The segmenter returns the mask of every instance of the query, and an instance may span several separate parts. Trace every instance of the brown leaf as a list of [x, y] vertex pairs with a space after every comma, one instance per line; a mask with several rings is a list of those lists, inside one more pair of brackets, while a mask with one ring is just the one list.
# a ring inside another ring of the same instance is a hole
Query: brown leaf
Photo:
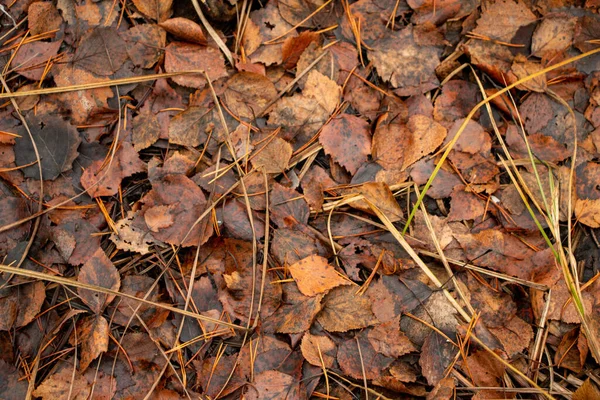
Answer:
[[592, 381], [589, 377], [572, 395], [572, 400], [600, 400], [600, 391], [596, 385]]
[[568, 332], [563, 336], [555, 354], [554, 363], [559, 367], [568, 369], [576, 373], [580, 373], [585, 363], [588, 353], [588, 342], [578, 326]]
[[400, 317], [394, 319], [377, 325], [374, 328], [370, 329], [367, 335], [369, 341], [375, 351], [388, 357], [397, 358], [409, 353], [418, 350], [404, 333], [400, 331], [399, 324]]
[[302, 342], [300, 347], [303, 355], [307, 362], [315, 366], [320, 367], [329, 368], [333, 367], [336, 358], [337, 350], [336, 344], [327, 336], [313, 335], [308, 332], [303, 336]]
[[341, 165], [352, 174], [355, 174], [359, 167], [367, 161], [371, 146], [371, 137], [368, 123], [364, 120], [358, 117], [348, 114], [342, 114], [341, 116], [332, 120], [326, 125], [322, 129], [319, 139], [326, 153], [330, 155], [332, 159]]
[[504, 321], [503, 327], [488, 327], [489, 331], [498, 339], [503, 346], [506, 353], [509, 357], [512, 357], [518, 353], [529, 347], [530, 342], [533, 338], [533, 330], [530, 324], [527, 323], [519, 317], [516, 316], [508, 321]]
[[0, 330], [4, 331], [8, 331], [14, 328], [19, 328], [28, 324], [36, 318], [41, 309], [45, 299], [45, 285], [41, 282], [36, 282], [17, 286], [19, 288], [13, 287], [4, 290], [0, 299], [0, 307], [3, 311], [0, 315]]
[[43, 79], [42, 78], [45, 74], [45, 66], [52, 58], [56, 56], [63, 41], [59, 41], [61, 40], [53, 42], [44, 42], [38, 41], [22, 44], [13, 55], [14, 57], [12, 61], [13, 65], [18, 66], [14, 71], [27, 78], [36, 81]]
[[312, 297], [305, 296], [298, 290], [296, 285], [291, 284], [283, 285], [283, 297], [281, 305], [268, 321], [264, 323], [274, 326], [272, 330], [278, 333], [284, 333], [293, 334], [302, 333], [308, 330], [312, 324], [315, 317], [320, 311], [322, 307], [321, 302], [323, 295], [319, 295]]
[[252, 163], [253, 166], [258, 169], [264, 169], [265, 173], [272, 174], [278, 174], [283, 172], [288, 168], [288, 164], [293, 152], [292, 146], [286, 141], [278, 137], [274, 137], [273, 139], [269, 140], [267, 144], [263, 145], [255, 150], [253, 154]]
[[[165, 68], [166, 72], [197, 71], [204, 71], [208, 76], [211, 82], [220, 78], [227, 76], [224, 58], [221, 52], [217, 49], [184, 42], [172, 42], [165, 48]], [[177, 76], [172, 78], [173, 81], [182, 86], [194, 88], [202, 88], [206, 85], [205, 75], [201, 72], [194, 74]]]
[[378, 321], [371, 311], [371, 301], [366, 296], [356, 295], [356, 286], [343, 286], [332, 289], [325, 297], [323, 301], [323, 309], [317, 317], [320, 324], [329, 332], [345, 332], [349, 330], [364, 328], [368, 326], [376, 324]]
[[[247, 55], [249, 55], [252, 61], [256, 63], [260, 62], [267, 66], [282, 63], [282, 43], [277, 43], [266, 45], [261, 44], [286, 33], [294, 27], [286, 22], [282, 17], [275, 3], [268, 2], [265, 7], [251, 12], [244, 34], [244, 43]], [[295, 36], [295, 30], [290, 35]]]
[[576, 169], [575, 181], [577, 198], [575, 205], [575, 214], [579, 222], [591, 227], [596, 228], [600, 227], [600, 190], [597, 184], [600, 178], [600, 164], [592, 162], [580, 164]]
[[308, 221], [310, 211], [308, 205], [297, 191], [287, 188], [277, 183], [273, 183], [270, 196], [271, 219], [281, 228], [291, 228], [299, 224], [305, 225]]
[[145, 112], [139, 114], [133, 118], [132, 125], [132, 141], [134, 149], [138, 151], [149, 147], [157, 141], [160, 135], [160, 124], [155, 114], [151, 112]]
[[272, 370], [265, 371], [257, 375], [253, 384], [249, 387], [249, 391], [244, 395], [249, 400], [294, 400], [300, 398], [300, 391], [299, 382], [289, 375], [284, 373]]
[[72, 366], [63, 366], [59, 371], [50, 375], [33, 391], [33, 395], [44, 400], [63, 399], [83, 399], [88, 397], [91, 388], [87, 380], [77, 371], [73, 371]]
[[[511, 69], [518, 79], [522, 79], [538, 72], [543, 68], [541, 64], [527, 60], [519, 60], [515, 59]], [[519, 89], [524, 90], [529, 90], [539, 92], [545, 92], [547, 88], [547, 81], [546, 74], [542, 74], [542, 75], [528, 81], [516, 87]]]
[[370, 380], [379, 378], [384, 370], [392, 363], [394, 359], [386, 356], [376, 351], [367, 338], [364, 332], [353, 338], [347, 340], [340, 345], [337, 356], [338, 362], [344, 373], [356, 379], [361, 379], [365, 378]]
[[91, 362], [97, 358], [101, 354], [108, 350], [109, 334], [109, 328], [108, 323], [104, 317], [98, 315], [94, 316], [90, 316], [78, 323], [77, 336], [71, 334], [70, 343], [73, 345], [81, 344], [81, 350], [79, 371], [83, 372], [87, 369]]
[[[464, 368], [468, 368], [468, 369], [475, 385], [487, 387], [497, 387], [501, 386], [501, 379], [506, 367], [498, 360], [490, 354], [482, 349], [471, 354], [464, 362]], [[487, 398], [495, 398], [504, 397], [501, 391], [486, 393]]]
[[174, 144], [185, 146], [196, 147], [206, 142], [208, 135], [206, 128], [207, 123], [211, 119], [210, 111], [200, 107], [192, 106], [172, 118], [169, 127], [169, 141]]
[[121, 33], [121, 37], [125, 40], [128, 55], [135, 65], [144, 68], [150, 68], [156, 64], [163, 54], [162, 50], [166, 43], [166, 32], [156, 25], [150, 24], [141, 24], [132, 27], [125, 32]]
[[[82, 141], [75, 127], [65, 122], [62, 118], [55, 116], [34, 116], [27, 118], [27, 123], [37, 147], [41, 160], [43, 180], [54, 180], [62, 173], [71, 169], [73, 162], [79, 154], [77, 150]], [[21, 137], [16, 139], [14, 148], [16, 159], [15, 163], [19, 166], [36, 162], [37, 158], [33, 146], [26, 130], [23, 128], [18, 131]], [[40, 179], [39, 172], [39, 166], [35, 164], [22, 169], [26, 177]]]
[[424, 284], [419, 281], [410, 281], [406, 280], [400, 281], [397, 276], [383, 276], [370, 285], [366, 294], [371, 299], [373, 312], [379, 321], [386, 322], [394, 319], [405, 312], [411, 312], [416, 308], [422, 305], [425, 300], [431, 295], [432, 291]]
[[[119, 273], [102, 249], [98, 249], [81, 268], [78, 278], [78, 282], [102, 287], [114, 290], [118, 290], [120, 286], [120, 280]], [[77, 291], [83, 302], [96, 314], [100, 314], [104, 308], [115, 296], [102, 293], [91, 290], [78, 288]]]
[[142, 254], [146, 254], [150, 252], [150, 246], [158, 242], [149, 233], [149, 229], [146, 225], [143, 219], [138, 212], [129, 211], [126, 217], [116, 222], [115, 226], [117, 234], [111, 234], [110, 239], [116, 246], [119, 249], [135, 252]]
[[77, 66], [100, 76], [108, 76], [114, 74], [121, 67], [128, 57], [126, 43], [120, 36], [115, 28], [109, 27], [98, 27], [83, 36], [76, 50], [73, 61]]
[[185, 41], [202, 45], [207, 45], [207, 40], [201, 27], [197, 23], [186, 18], [177, 17], [166, 20], [159, 23], [159, 26], [169, 33]]
[[106, 163], [102, 160], [95, 161], [83, 172], [81, 179], [81, 183], [91, 197], [107, 196], [111, 196], [117, 193], [123, 179], [136, 173], [145, 171], [146, 165], [139, 157], [137, 153], [129, 142], [123, 142], [117, 151], [111, 164]]
[[459, 186], [455, 187], [451, 196], [451, 209], [448, 215], [448, 221], [450, 222], [454, 221], [475, 220], [483, 217], [485, 209], [485, 203], [473, 193], [466, 191], [464, 187]]
[[[366, 200], [375, 206], [389, 218], [391, 222], [395, 222], [400, 221], [403, 217], [403, 212], [396, 199], [387, 184], [380, 182], [368, 182], [361, 185], [357, 188], [359, 193], [363, 195]], [[349, 204], [352, 205], [351, 206], [362, 210], [373, 215], [373, 211], [366, 201], [356, 201]]]
[[400, 96], [406, 96], [424, 93], [436, 87], [439, 83], [434, 71], [439, 63], [440, 50], [434, 46], [420, 45], [414, 41], [412, 25], [402, 30], [387, 34], [383, 39], [376, 41], [373, 45], [373, 50], [369, 50], [369, 57], [376, 69], [379, 76], [385, 81], [389, 81], [393, 88], [397, 88], [394, 92]]
[[[148, 211], [155, 207], [159, 207], [168, 214], [164, 216], [178, 222], [158, 230], [158, 232], [153, 233], [153, 237], [164, 242], [185, 247], [201, 245], [207, 241], [212, 234], [212, 224], [208, 224], [204, 221], [194, 225], [199, 216], [205, 211], [206, 199], [201, 189], [184, 175], [166, 175], [160, 180], [153, 182], [151, 191], [146, 194], [141, 201], [145, 204], [142, 208], [142, 217]], [[146, 220], [147, 229], [152, 230], [153, 226], [148, 226], [148, 220]], [[165, 208], [161, 206], [169, 206]]]
[[427, 396], [426, 400], [449, 400], [455, 398], [455, 394], [456, 384], [454, 378], [446, 377], [441, 380], [437, 383], [433, 389]]
[[27, 397], [28, 384], [25, 380], [21, 380], [19, 372], [15, 367], [4, 360], [0, 358], [0, 368], [3, 372], [3, 377], [0, 381], [0, 397], [5, 400], [21, 400]]
[[277, 97], [278, 93], [273, 83], [265, 76], [249, 72], [240, 72], [228, 80], [224, 94], [224, 99], [227, 106], [231, 112], [240, 118], [255, 119], [265, 106]]
[[553, 17], [546, 17], [536, 29], [533, 35], [531, 47], [532, 54], [538, 57], [549, 57], [554, 54], [559, 53], [569, 48], [573, 41], [575, 28], [577, 23], [577, 18], [557, 15]]
[[511, 0], [501, 0], [492, 3], [485, 8], [477, 22], [477, 26], [472, 32], [503, 42], [510, 43], [512, 39], [520, 27], [533, 23], [537, 19], [534, 13], [528, 8], [526, 3], [520, 0], [515, 1]]
[[[62, 93], [55, 96], [48, 96], [49, 100], [60, 103], [67, 109], [71, 111], [72, 124], [84, 124], [92, 113], [108, 106], [107, 100], [113, 97], [115, 93], [108, 87], [103, 88], [88, 90], [84, 90], [73, 92]], [[102, 82], [108, 79], [105, 77], [99, 77], [75, 65], [66, 65], [58, 69], [58, 73], [54, 73], [54, 80], [57, 86], [61, 87], [82, 84]]]
[[315, 295], [328, 292], [332, 288], [342, 285], [351, 285], [350, 281], [342, 277], [332, 266], [328, 264], [325, 258], [315, 255], [311, 255], [289, 266], [289, 270], [299, 289], [305, 296], [315, 296]]
[[55, 30], [59, 30], [63, 22], [60, 14], [55, 6], [50, 2], [35, 2], [28, 6], [28, 24], [31, 36], [35, 36], [47, 32]]
[[155, 21], [161, 22], [167, 19], [171, 15], [172, 9], [171, 11], [173, 0], [133, 0], [134, 4], [139, 11]]
[[319, 42], [320, 36], [317, 32], [305, 31], [296, 36], [287, 38], [283, 43], [282, 52], [283, 67], [287, 69], [293, 69], [296, 65], [301, 55], [311, 42]]
[[453, 344], [449, 342], [443, 337], [433, 330], [426, 339], [422, 347], [419, 361], [422, 371], [423, 376], [426, 378], [429, 385], [434, 386], [438, 384], [446, 375], [446, 370], [454, 358], [457, 350]]

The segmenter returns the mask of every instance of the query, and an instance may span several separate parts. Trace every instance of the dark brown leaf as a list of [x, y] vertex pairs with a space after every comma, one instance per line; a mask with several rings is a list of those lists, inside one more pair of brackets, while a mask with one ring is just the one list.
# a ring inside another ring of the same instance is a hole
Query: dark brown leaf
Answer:
[[364, 120], [358, 117], [348, 114], [344, 114], [334, 119], [324, 126], [319, 137], [319, 140], [326, 152], [338, 163], [347, 169], [351, 174], [355, 174], [359, 167], [367, 161], [371, 146], [371, 137], [368, 123]]
[[212, 47], [202, 46], [195, 44], [180, 42], [171, 42], [166, 48], [165, 65], [166, 72], [199, 71], [195, 74], [177, 76], [172, 78], [173, 81], [182, 86], [194, 88], [201, 88], [205, 86], [206, 82], [204, 71], [211, 81], [227, 76], [223, 55], [219, 50]]
[[[71, 169], [73, 161], [77, 158], [78, 154], [77, 150], [81, 141], [79, 134], [74, 126], [70, 125], [61, 118], [56, 116], [32, 116], [26, 120], [37, 147], [41, 160], [42, 172], [44, 180], [54, 180], [62, 173]], [[21, 136], [15, 142], [16, 165], [23, 165], [33, 163], [37, 160], [33, 146], [26, 130], [23, 128], [18, 131]], [[39, 168], [37, 164], [22, 169], [26, 177], [39, 179]]]
[[[102, 249], [98, 249], [81, 268], [78, 278], [79, 282], [106, 288], [113, 290], [118, 290], [120, 286], [120, 277], [117, 270]], [[83, 302], [96, 314], [100, 314], [106, 305], [113, 300], [115, 296], [102, 293], [96, 291], [78, 288], [77, 291]]]
[[86, 34], [82, 39], [75, 53], [73, 61], [77, 66], [100, 76], [108, 76], [114, 74], [123, 64], [128, 57], [126, 43], [119, 35], [117, 29], [110, 27], [98, 27]]

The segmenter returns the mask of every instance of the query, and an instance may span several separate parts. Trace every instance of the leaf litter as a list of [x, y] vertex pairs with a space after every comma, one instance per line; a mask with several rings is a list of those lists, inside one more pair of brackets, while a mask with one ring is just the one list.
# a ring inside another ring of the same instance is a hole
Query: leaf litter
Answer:
[[600, 191], [600, 127], [597, 42], [600, 25], [597, 2], [500, 0], [490, 2], [270, 0], [266, 2], [139, 0], [128, 1], [13, 1], [3, 9], [0, 37], [4, 64], [0, 138], [0, 398], [242, 398], [254, 399], [385, 398], [599, 398], [600, 324]]

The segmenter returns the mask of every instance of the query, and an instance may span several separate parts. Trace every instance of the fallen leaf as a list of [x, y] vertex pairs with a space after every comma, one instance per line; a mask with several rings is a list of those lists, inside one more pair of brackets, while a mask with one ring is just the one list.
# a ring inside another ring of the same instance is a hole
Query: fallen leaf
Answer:
[[200, 107], [192, 106], [172, 118], [169, 125], [169, 142], [184, 146], [196, 147], [202, 144], [205, 144], [208, 138], [208, 133], [206, 130], [206, 126], [210, 120], [211, 116], [210, 111]]
[[139, 114], [133, 118], [132, 137], [133, 148], [137, 151], [147, 148], [154, 144], [160, 138], [160, 124], [155, 114], [150, 112], [145, 112]]
[[269, 370], [270, 371], [265, 371], [257, 375], [253, 384], [249, 386], [249, 390], [244, 396], [249, 400], [290, 400], [299, 398], [300, 392], [299, 382], [295, 380], [292, 376], [277, 371]]
[[73, 57], [73, 63], [79, 67], [100, 76], [108, 76], [113, 74], [118, 71], [128, 57], [126, 43], [120, 36], [115, 28], [109, 27], [97, 27], [82, 37], [80, 42]]
[[426, 339], [422, 347], [419, 362], [424, 377], [426, 378], [429, 385], [434, 386], [438, 384], [442, 379], [446, 377], [446, 370], [454, 358], [457, 351], [456, 347], [435, 331], [432, 331]]
[[352, 283], [348, 280], [343, 278], [340, 274], [335, 271], [334, 267], [328, 264], [326, 259], [319, 256], [311, 255], [289, 266], [288, 268], [300, 291], [307, 296], [314, 296], [318, 294], [326, 293], [333, 288], [342, 285], [349, 285]]
[[572, 400], [600, 400], [600, 391], [597, 386], [593, 383], [591, 379], [587, 378], [583, 383], [577, 390], [573, 393]]
[[[115, 291], [119, 289], [120, 285], [120, 277], [117, 270], [102, 249], [98, 249], [82, 266], [78, 276], [78, 282], [91, 285], [107, 288]], [[113, 300], [115, 296], [87, 289], [78, 288], [77, 292], [82, 300], [95, 314], [99, 315], [107, 304]]]
[[369, 341], [375, 351], [388, 357], [397, 358], [409, 353], [418, 350], [404, 333], [400, 331], [399, 322], [400, 318], [396, 318], [390, 321], [381, 323], [370, 329], [367, 335]]
[[56, 30], [60, 30], [63, 20], [56, 7], [50, 2], [35, 2], [28, 6], [28, 24], [31, 36], [35, 36], [47, 32]]
[[338, 350], [337, 358], [341, 368], [344, 373], [356, 379], [368, 379], [370, 380], [379, 378], [384, 370], [392, 363], [394, 359], [386, 356], [376, 351], [367, 338], [364, 332], [353, 338], [347, 340], [341, 344]]
[[171, 15], [172, 9], [171, 11], [173, 0], [132, 0], [137, 9], [142, 13], [156, 21], [161, 22], [167, 19]]
[[283, 294], [281, 306], [275, 312], [271, 317], [269, 323], [274, 326], [274, 331], [280, 333], [295, 334], [304, 332], [308, 330], [312, 324], [316, 316], [320, 311], [322, 307], [321, 302], [324, 295], [318, 295], [311, 297], [305, 296], [298, 290], [296, 285], [288, 284], [283, 287]]
[[577, 18], [557, 15], [556, 17], [548, 16], [543, 19], [541, 23], [536, 29], [533, 35], [531, 47], [532, 54], [538, 57], [548, 57], [554, 54], [559, 53], [565, 50], [572, 44], [574, 36], [574, 32], [577, 22]]
[[204, 73], [206, 73], [211, 81], [227, 76], [224, 57], [220, 51], [212, 47], [201, 46], [196, 44], [180, 42], [172, 42], [165, 48], [165, 69], [168, 73], [187, 71], [199, 71], [194, 74], [182, 75], [171, 78], [173, 81], [182, 86], [194, 88], [201, 88], [205, 86], [206, 82]]
[[[251, 12], [244, 34], [244, 41], [246, 53], [250, 57], [252, 61], [256, 63], [260, 62], [267, 66], [282, 63], [282, 43], [276, 43], [263, 45], [263, 43], [276, 38], [286, 33], [294, 27], [284, 20], [281, 15], [277, 6], [274, 3], [268, 2], [265, 7]], [[292, 31], [291, 36], [295, 36], [295, 30]]]
[[324, 126], [319, 137], [319, 141], [323, 146], [326, 153], [330, 155], [332, 159], [348, 170], [351, 174], [355, 174], [359, 167], [367, 161], [371, 146], [371, 137], [368, 123], [364, 120], [358, 117], [348, 114], [342, 114], [340, 117], [332, 119], [328, 124]]
[[231, 112], [240, 118], [252, 119], [256, 118], [263, 108], [273, 100], [277, 98], [278, 93], [273, 83], [265, 76], [249, 72], [240, 72], [231, 77], [227, 82], [224, 94], [224, 99], [227, 106]]
[[104, 317], [98, 315], [94, 316], [89, 316], [78, 324], [77, 337], [73, 334], [70, 339], [71, 345], [81, 345], [81, 350], [79, 371], [84, 372], [92, 362], [101, 354], [108, 350], [109, 334], [109, 328], [108, 323]]
[[515, 1], [511, 0], [501, 0], [490, 4], [484, 8], [480, 18], [477, 21], [477, 26], [473, 32], [486, 37], [507, 43], [510, 43], [514, 36], [520, 28], [536, 21], [536, 16], [528, 7], [526, 3], [520, 0]]
[[162, 21], [158, 25], [167, 32], [185, 41], [202, 45], [207, 45], [207, 40], [201, 27], [195, 22], [186, 18], [177, 17]]
[[135, 65], [144, 68], [150, 68], [156, 64], [162, 56], [162, 50], [165, 46], [166, 42], [166, 32], [156, 25], [148, 24], [140, 24], [132, 27], [125, 32], [121, 33], [121, 36], [125, 42], [128, 55]]
[[[62, 173], [71, 169], [73, 161], [78, 157], [77, 149], [82, 141], [76, 128], [57, 116], [33, 116], [26, 119], [40, 156], [43, 178], [45, 180], [54, 180]], [[22, 137], [15, 139], [15, 146], [16, 164], [20, 166], [36, 162], [36, 157], [34, 147], [25, 128], [20, 128], [19, 133]], [[21, 169], [27, 178], [39, 179], [39, 165], [35, 164]]]
[[329, 368], [333, 367], [335, 360], [336, 360], [337, 348], [336, 344], [329, 338], [327, 336], [313, 335], [308, 332], [303, 336], [300, 348], [305, 359], [311, 364], [318, 367]]
[[[200, 245], [206, 242], [212, 234], [212, 224], [208, 224], [204, 221], [194, 225], [199, 216], [204, 212], [207, 202], [205, 197], [200, 188], [184, 175], [167, 175], [152, 184], [152, 190], [145, 195], [141, 200], [144, 204], [141, 215], [145, 217], [146, 212], [156, 207], [168, 213], [165, 217], [178, 222], [162, 228], [152, 234], [154, 238], [173, 245], [186, 247]], [[148, 226], [148, 220], [145, 218], [147, 229], [152, 230], [153, 226]]]
[[274, 138], [269, 140], [267, 144], [261, 146], [255, 149], [252, 160], [252, 165], [259, 170], [263, 169], [266, 174], [278, 174], [283, 172], [288, 168], [288, 164], [293, 152], [292, 146], [286, 141], [275, 136]]
[[345, 332], [354, 329], [360, 329], [378, 323], [377, 319], [371, 310], [371, 302], [369, 298], [356, 294], [356, 287], [352, 286], [342, 286], [333, 289], [327, 294], [323, 300], [323, 308], [317, 317], [317, 319], [324, 329], [330, 332]]
[[439, 83], [434, 71], [439, 63], [440, 50], [434, 46], [420, 45], [415, 42], [412, 26], [409, 26], [400, 31], [388, 32], [386, 36], [373, 44], [373, 50], [369, 50], [369, 57], [376, 69], [379, 76], [384, 80], [389, 82], [399, 96], [406, 96], [424, 93], [436, 87]]
[[136, 173], [145, 171], [146, 166], [139, 157], [137, 153], [129, 142], [123, 142], [114, 157], [112, 163], [106, 163], [102, 160], [95, 161], [83, 172], [81, 179], [81, 183], [91, 197], [107, 196], [111, 196], [117, 193], [123, 179]]
[[13, 55], [12, 63], [16, 66], [15, 72], [16, 72], [30, 80], [38, 81], [45, 77], [45, 67], [47, 63], [57, 55], [62, 42], [61, 40], [53, 42], [44, 42], [38, 41], [22, 44]]

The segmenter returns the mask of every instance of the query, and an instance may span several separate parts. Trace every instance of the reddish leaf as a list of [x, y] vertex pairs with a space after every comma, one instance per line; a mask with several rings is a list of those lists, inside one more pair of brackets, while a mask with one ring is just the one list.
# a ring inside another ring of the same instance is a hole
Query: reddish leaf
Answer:
[[63, 22], [62, 18], [57, 9], [51, 2], [33, 2], [28, 9], [28, 24], [31, 36], [35, 36], [47, 32], [55, 30], [59, 30]]
[[311, 297], [304, 296], [297, 288], [296, 285], [288, 284], [283, 287], [283, 300], [281, 305], [273, 315], [268, 323], [274, 327], [273, 330], [279, 333], [289, 333], [291, 334], [304, 332], [309, 329], [312, 324], [315, 317], [320, 311], [322, 307], [321, 302], [323, 295], [319, 295]]
[[105, 163], [104, 160], [98, 160], [91, 164], [89, 168], [85, 170], [81, 178], [81, 183], [91, 197], [108, 196], [116, 194], [123, 179], [136, 173], [144, 171], [146, 166], [141, 160], [131, 144], [124, 141], [117, 151], [111, 164]]
[[[153, 189], [142, 198], [144, 205], [141, 211], [146, 223], [147, 229], [153, 231], [152, 236], [157, 239], [170, 244], [186, 246], [199, 245], [205, 243], [212, 234], [212, 225], [202, 221], [195, 225], [196, 221], [205, 210], [206, 204], [206, 199], [200, 188], [184, 175], [167, 175], [152, 184]], [[146, 213], [156, 207], [160, 209], [151, 212], [150, 216], [146, 218]], [[164, 224], [165, 218], [176, 223]], [[159, 223], [162, 228], [158, 228], [154, 223]], [[161, 216], [158, 222], [152, 215], [156, 217]], [[185, 202], [180, 201], [185, 198]]]
[[[118, 290], [120, 286], [120, 280], [119, 273], [102, 249], [98, 249], [81, 268], [78, 278], [79, 282], [91, 285], [107, 288], [113, 290]], [[114, 296], [95, 291], [79, 288], [77, 291], [83, 302], [96, 314], [100, 314], [106, 305], [116, 297]]]
[[295, 37], [290, 37], [285, 40], [282, 47], [282, 54], [283, 66], [287, 69], [293, 69], [296, 65], [301, 55], [310, 43], [319, 41], [320, 36], [315, 32], [306, 31]]
[[429, 385], [436, 386], [446, 375], [446, 370], [454, 358], [457, 350], [454, 345], [450, 343], [444, 338], [436, 332], [431, 332], [427, 338], [426, 338], [421, 350], [421, 355], [419, 361], [419, 365], [421, 366], [423, 375], [426, 378]]
[[207, 41], [202, 28], [196, 23], [186, 18], [177, 17], [166, 20], [159, 23], [159, 26], [169, 33], [184, 40], [185, 41], [202, 45], [206, 45]]
[[63, 41], [59, 41], [53, 42], [44, 42], [38, 41], [24, 44], [18, 48], [17, 52], [13, 54], [14, 57], [12, 61], [15, 66], [17, 66], [16, 72], [29, 79], [37, 81], [42, 79], [44, 75], [45, 66], [52, 58], [56, 56]]
[[149, 147], [157, 141], [160, 135], [160, 125], [156, 115], [150, 112], [145, 112], [137, 115], [133, 120], [133, 124], [132, 141], [134, 149], [138, 151]]
[[406, 354], [417, 350], [410, 340], [400, 331], [399, 324], [399, 318], [394, 318], [396, 319], [376, 325], [374, 328], [370, 329], [367, 335], [369, 342], [375, 351], [388, 357], [397, 358]]
[[250, 386], [250, 390], [244, 395], [250, 400], [280, 400], [290, 400], [299, 398], [300, 394], [299, 382], [289, 375], [276, 371], [265, 371], [255, 377], [255, 382]]
[[359, 167], [366, 162], [370, 152], [371, 140], [368, 123], [362, 119], [349, 114], [344, 114], [338, 118], [333, 119], [331, 122], [324, 126], [319, 137], [319, 140], [327, 154], [331, 155], [333, 159], [348, 170], [351, 174], [355, 174]]
[[477, 26], [474, 32], [481, 35], [507, 43], [510, 43], [519, 28], [535, 21], [536, 17], [527, 6], [526, 3], [519, 0], [515, 1], [511, 0], [501, 0], [491, 4], [486, 8], [477, 22]]
[[207, 74], [211, 82], [228, 75], [225, 69], [224, 58], [221, 52], [216, 48], [200, 46], [195, 44], [180, 42], [171, 42], [167, 47], [165, 51], [165, 68], [167, 72], [198, 71], [196, 74], [182, 75], [174, 77], [171, 79], [178, 84], [183, 86], [195, 88], [201, 88], [205, 86], [206, 82], [203, 71]]

